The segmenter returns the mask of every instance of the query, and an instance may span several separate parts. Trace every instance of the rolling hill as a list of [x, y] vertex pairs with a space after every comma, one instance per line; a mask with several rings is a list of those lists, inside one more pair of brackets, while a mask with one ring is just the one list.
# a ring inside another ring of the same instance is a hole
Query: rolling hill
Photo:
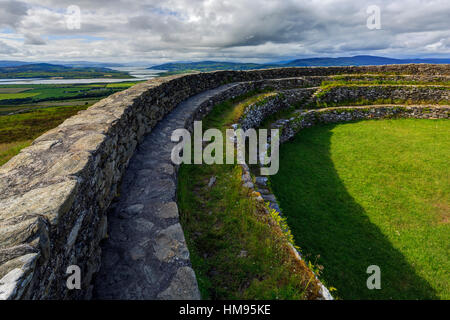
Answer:
[[56, 78], [69, 79], [92, 78], [118, 78], [120, 79], [133, 78], [126, 72], [115, 71], [107, 68], [93, 67], [73, 67], [43, 63], [37, 63], [35, 64], [31, 64], [7, 66], [0, 67], [0, 78], [6, 79], [21, 78]]
[[375, 56], [361, 55], [362, 56], [344, 57], [332, 58], [328, 57], [322, 58], [297, 59], [290, 62], [284, 64], [284, 66], [353, 66], [376, 65], [402, 64], [417, 63], [430, 63], [435, 64], [450, 63], [450, 59], [399, 59]]
[[33, 64], [33, 62], [18, 61], [6, 60], [0, 60], [0, 68], [3, 67], [11, 67], [25, 65]]
[[375, 56], [363, 55], [358, 56], [331, 58], [332, 57], [298, 59], [286, 62], [279, 62], [268, 64], [229, 62], [210, 61], [190, 62], [167, 63], [150, 67], [149, 69], [160, 70], [165, 70], [169, 73], [179, 73], [193, 71], [199, 71], [230, 70], [243, 70], [269, 68], [280, 67], [298, 67], [321, 66], [351, 66], [374, 65], [402, 64], [415, 63], [430, 63], [437, 64], [450, 63], [450, 59], [420, 59], [416, 58], [408, 59], [399, 59]]
[[147, 69], [161, 70], [165, 70], [169, 72], [184, 71], [192, 70], [206, 72], [204, 71], [225, 70], [247, 70], [254, 69], [267, 68], [266, 64], [230, 62], [206, 61], [199, 62], [193, 62], [167, 63], [155, 66], [149, 68]]

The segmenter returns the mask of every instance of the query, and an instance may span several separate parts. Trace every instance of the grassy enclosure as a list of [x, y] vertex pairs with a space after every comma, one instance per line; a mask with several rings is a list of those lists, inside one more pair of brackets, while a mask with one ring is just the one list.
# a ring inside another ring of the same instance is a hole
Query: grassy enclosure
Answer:
[[[281, 146], [280, 155], [280, 170], [277, 175], [271, 177], [271, 185], [291, 229], [304, 254], [311, 259], [318, 257], [318, 263], [324, 266], [322, 276], [329, 286], [337, 287], [337, 296], [347, 299], [450, 299], [449, 257], [450, 231], [450, 169], [448, 162], [450, 155], [450, 122], [446, 120], [399, 119], [395, 120], [366, 121], [335, 125], [327, 125], [309, 128], [302, 131], [291, 141]], [[366, 272], [368, 265], [378, 265], [381, 269], [381, 290], [368, 290], [366, 286], [368, 276]]]
[[[270, 226], [273, 221], [253, 198], [248, 196], [248, 189], [243, 188], [241, 180], [242, 171], [240, 165], [208, 165], [182, 165], [179, 170], [178, 201], [181, 221], [191, 256], [191, 261], [195, 271], [203, 299], [311, 299], [317, 296], [318, 287], [313, 275], [305, 263], [293, 259], [292, 254], [288, 249], [284, 233]], [[245, 107], [266, 97], [272, 93], [262, 93], [250, 97], [249, 95], [236, 101], [228, 101], [216, 106], [203, 122], [204, 129], [212, 127], [224, 130], [237, 122]], [[211, 187], [207, 186], [212, 176], [217, 180]]]

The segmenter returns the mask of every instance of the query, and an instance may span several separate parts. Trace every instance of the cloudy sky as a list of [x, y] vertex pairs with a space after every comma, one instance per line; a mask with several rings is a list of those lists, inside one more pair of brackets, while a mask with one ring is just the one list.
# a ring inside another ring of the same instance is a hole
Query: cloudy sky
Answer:
[[[0, 59], [36, 61], [79, 60], [122, 62], [143, 61], [154, 63], [193, 60], [233, 60], [259, 62], [266, 62], [308, 57], [343, 56], [366, 54], [394, 57], [450, 57], [450, 0], [444, 0], [232, 0], [57, 0], [0, 0]], [[368, 13], [367, 8], [374, 5], [380, 8], [380, 29], [368, 29], [367, 22], [373, 12]]]

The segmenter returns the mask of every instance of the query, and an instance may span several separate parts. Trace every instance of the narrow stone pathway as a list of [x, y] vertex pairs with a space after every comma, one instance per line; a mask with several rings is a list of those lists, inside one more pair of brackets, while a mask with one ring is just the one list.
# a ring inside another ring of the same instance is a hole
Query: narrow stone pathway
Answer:
[[120, 195], [111, 206], [108, 213], [108, 237], [102, 245], [102, 261], [100, 270], [95, 279], [93, 299], [201, 299], [195, 275], [190, 265], [189, 254], [185, 241], [183, 231], [179, 222], [178, 209], [176, 202], [176, 169], [171, 160], [171, 150], [176, 143], [170, 141], [173, 130], [184, 127], [202, 103], [236, 85], [228, 84], [215, 89], [206, 91], [192, 97], [181, 103], [156, 126], [144, 139], [131, 159], [120, 188]]

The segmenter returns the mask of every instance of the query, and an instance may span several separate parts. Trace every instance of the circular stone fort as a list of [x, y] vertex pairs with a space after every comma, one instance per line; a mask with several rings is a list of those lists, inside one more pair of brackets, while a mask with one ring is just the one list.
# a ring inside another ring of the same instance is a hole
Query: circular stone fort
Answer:
[[[242, 276], [235, 292], [246, 293], [225, 296], [231, 298], [286, 298], [282, 290], [271, 296], [257, 294], [269, 286], [263, 266], [256, 271], [251, 263], [259, 265], [282, 255], [283, 271], [305, 299], [334, 299], [334, 278], [344, 277], [343, 271], [327, 272], [337, 265], [345, 266], [346, 254], [358, 241], [350, 231], [365, 225], [368, 238], [375, 233], [367, 218], [362, 222], [347, 223], [348, 234], [339, 232], [341, 216], [328, 216], [326, 229], [316, 231], [311, 245], [295, 225], [294, 211], [314, 200], [308, 189], [297, 190], [294, 175], [299, 171], [283, 172], [292, 159], [288, 153], [303, 133], [314, 136], [314, 128], [337, 128], [338, 123], [359, 124], [367, 120], [424, 119], [447, 122], [450, 114], [450, 65], [407, 64], [403, 65], [344, 67], [304, 67], [241, 71], [222, 71], [171, 76], [153, 79], [112, 95], [70, 118], [41, 136], [0, 168], [0, 299], [181, 299], [224, 298], [223, 292], [211, 287], [231, 288], [235, 279], [219, 266], [221, 259], [243, 267], [241, 274], [259, 274], [249, 279]], [[213, 220], [216, 211], [203, 204], [185, 210], [187, 201], [195, 196], [214, 202], [215, 197], [222, 199], [220, 211], [240, 212], [241, 208], [232, 207], [223, 186], [224, 178], [217, 173], [207, 173], [204, 179], [193, 180], [190, 169], [180, 167], [171, 161], [171, 153], [176, 143], [171, 140], [173, 130], [184, 128], [192, 132], [194, 121], [208, 119], [237, 105], [241, 107], [229, 120], [216, 125], [221, 129], [236, 127], [246, 130], [262, 128], [279, 129], [281, 146], [280, 175], [286, 174], [286, 181], [261, 175], [254, 167], [243, 164], [231, 172], [241, 180], [233, 188], [255, 217], [249, 217], [268, 238], [249, 238], [250, 227], [231, 239], [230, 245], [221, 245], [229, 232], [226, 220]], [[322, 248], [329, 260], [321, 277], [321, 269], [306, 262], [315, 260], [307, 252], [320, 253]], [[443, 293], [432, 287], [425, 296], [432, 298], [449, 296], [445, 285]], [[255, 253], [259, 243], [270, 243], [266, 259]], [[336, 296], [344, 298], [362, 298], [345, 292], [346, 285], [337, 286]], [[79, 287], [71, 288], [69, 283], [74, 269], [80, 271]], [[290, 186], [298, 193], [290, 201], [283, 187]], [[446, 219], [438, 228], [448, 228], [448, 207], [440, 209]], [[312, 218], [298, 223], [307, 229], [316, 221]], [[422, 289], [431, 285], [416, 279], [413, 285]], [[327, 251], [328, 246], [339, 242], [340, 237], [350, 240]], [[319, 175], [331, 180], [331, 170], [322, 170]], [[389, 253], [367, 247], [377, 256]], [[364, 255], [363, 249], [357, 248], [353, 255]], [[365, 265], [360, 278], [368, 278]], [[196, 211], [206, 213], [197, 217], [192, 216]], [[341, 197], [334, 197], [333, 202], [340, 203]], [[405, 257], [406, 265], [415, 264]], [[301, 148], [306, 154], [313, 149]], [[321, 243], [322, 247], [314, 247], [314, 243]], [[362, 154], [358, 161], [366, 161]]]

